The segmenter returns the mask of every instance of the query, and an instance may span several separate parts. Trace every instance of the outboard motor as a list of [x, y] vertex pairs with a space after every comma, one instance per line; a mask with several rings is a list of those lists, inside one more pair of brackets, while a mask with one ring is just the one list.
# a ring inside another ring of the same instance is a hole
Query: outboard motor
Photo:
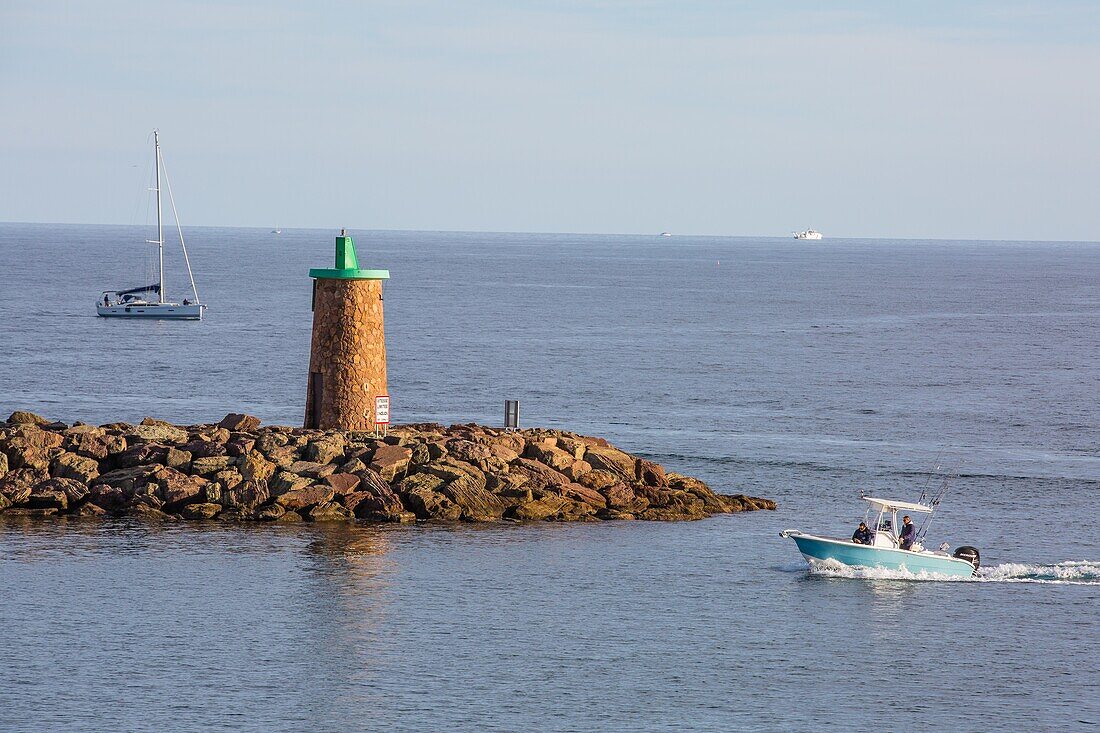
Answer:
[[980, 566], [980, 554], [977, 548], [970, 546], [960, 546], [953, 552], [953, 557], [967, 561], [972, 564], [975, 574]]

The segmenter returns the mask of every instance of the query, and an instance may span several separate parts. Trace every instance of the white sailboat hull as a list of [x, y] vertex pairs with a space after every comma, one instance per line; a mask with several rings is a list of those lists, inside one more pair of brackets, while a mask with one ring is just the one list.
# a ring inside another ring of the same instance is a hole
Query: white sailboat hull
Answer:
[[144, 304], [97, 306], [97, 314], [101, 317], [109, 317], [147, 319], [195, 320], [201, 320], [204, 306], [200, 304], [150, 303]]

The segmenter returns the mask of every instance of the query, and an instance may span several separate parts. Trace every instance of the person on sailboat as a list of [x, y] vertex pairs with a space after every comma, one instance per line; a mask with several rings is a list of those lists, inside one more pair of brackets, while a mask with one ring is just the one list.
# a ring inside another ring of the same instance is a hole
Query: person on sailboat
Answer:
[[104, 296], [103, 303], [104, 307], [108, 307], [110, 306], [109, 295], [105, 293]]
[[909, 515], [903, 516], [903, 526], [899, 536], [899, 542], [901, 550], [910, 550], [914, 542], [915, 538], [916, 529]]

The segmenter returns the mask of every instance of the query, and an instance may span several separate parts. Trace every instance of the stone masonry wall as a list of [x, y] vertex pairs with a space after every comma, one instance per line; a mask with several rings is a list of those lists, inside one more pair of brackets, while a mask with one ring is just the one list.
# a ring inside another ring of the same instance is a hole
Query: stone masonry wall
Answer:
[[318, 428], [326, 430], [371, 430], [374, 426], [374, 396], [387, 394], [387, 376], [381, 280], [359, 280], [317, 279], [316, 284], [311, 353], [305, 419], [305, 425], [310, 427], [315, 401], [312, 373], [319, 372], [324, 375]]

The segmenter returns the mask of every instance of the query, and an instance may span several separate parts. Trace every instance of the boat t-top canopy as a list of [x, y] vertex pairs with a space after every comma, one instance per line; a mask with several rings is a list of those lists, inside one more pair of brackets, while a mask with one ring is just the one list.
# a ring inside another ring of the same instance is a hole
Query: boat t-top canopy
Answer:
[[879, 507], [888, 511], [906, 511], [918, 513], [931, 513], [935, 510], [932, 507], [917, 503], [878, 498], [874, 497], [861, 497], [874, 506]]

